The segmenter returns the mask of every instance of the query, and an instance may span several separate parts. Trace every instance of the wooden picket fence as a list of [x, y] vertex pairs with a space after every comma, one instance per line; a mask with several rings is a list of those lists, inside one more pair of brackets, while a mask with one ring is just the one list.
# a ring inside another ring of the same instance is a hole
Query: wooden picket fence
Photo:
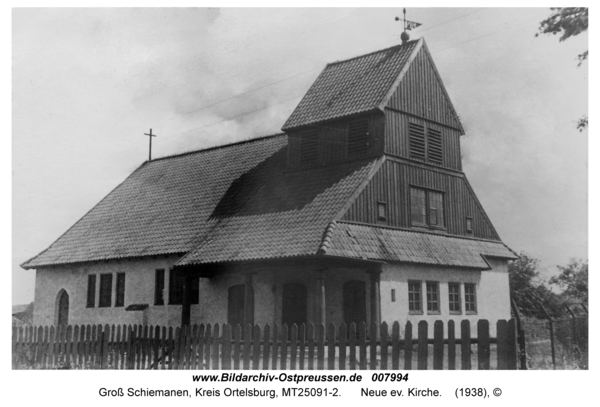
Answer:
[[394, 322], [390, 331], [386, 322], [378, 326], [373, 323], [368, 331], [364, 323], [356, 325], [312, 324], [273, 326], [246, 325], [244, 330], [238, 325], [233, 329], [229, 324], [199, 325], [176, 327], [168, 327], [133, 325], [88, 325], [60, 327], [25, 327], [13, 328], [13, 369], [271, 369], [275, 370], [368, 369], [451, 369], [464, 369], [517, 369], [517, 331], [514, 319], [497, 321], [495, 338], [490, 337], [489, 320], [477, 321], [477, 336], [472, 338], [470, 322], [464, 319], [460, 325], [460, 337], [456, 335], [454, 321], [448, 321], [445, 333], [443, 321], [434, 322], [433, 338], [428, 337], [428, 322], [418, 322], [416, 336], [411, 322], [407, 322], [401, 338], [400, 323]]

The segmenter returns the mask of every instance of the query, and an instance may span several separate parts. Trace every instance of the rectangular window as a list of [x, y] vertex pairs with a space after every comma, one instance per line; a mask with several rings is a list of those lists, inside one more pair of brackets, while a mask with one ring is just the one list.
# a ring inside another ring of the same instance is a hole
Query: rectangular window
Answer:
[[154, 301], [154, 305], [164, 305], [164, 299], [165, 277], [165, 269], [156, 269], [155, 272], [155, 288]]
[[466, 232], [468, 233], [472, 233], [472, 224], [473, 218], [471, 217], [467, 217], [466, 220]]
[[408, 286], [409, 313], [422, 313], [421, 292], [421, 281], [409, 281]]
[[449, 301], [449, 310], [451, 314], [460, 314], [461, 312], [460, 283], [448, 283]]
[[306, 131], [302, 134], [300, 144], [300, 161], [301, 165], [309, 165], [316, 164], [318, 160], [319, 140], [319, 133], [318, 129], [313, 129]]
[[110, 307], [112, 304], [112, 274], [100, 274], [100, 290], [99, 307]]
[[369, 143], [368, 121], [367, 118], [356, 120], [349, 124], [348, 133], [348, 157], [351, 158], [363, 157], [367, 155]]
[[391, 302], [395, 302], [396, 300], [396, 293], [395, 289], [391, 289]]
[[428, 313], [440, 313], [439, 298], [439, 282], [426, 282], [427, 309]]
[[95, 307], [95, 303], [96, 283], [96, 275], [88, 275], [88, 279], [87, 300], [86, 307], [91, 308]]
[[468, 284], [464, 284], [465, 298], [465, 312], [473, 314], [477, 312], [476, 293], [475, 284], [470, 283]]
[[125, 273], [117, 273], [116, 288], [116, 292], [115, 307], [120, 307], [124, 306], [125, 300]]
[[411, 219], [413, 225], [426, 225], [426, 194], [425, 190], [416, 188], [410, 188], [411, 208]]
[[444, 196], [442, 192], [413, 187], [410, 187], [411, 218], [412, 226], [428, 226], [432, 228], [443, 228], [445, 224], [444, 213]]

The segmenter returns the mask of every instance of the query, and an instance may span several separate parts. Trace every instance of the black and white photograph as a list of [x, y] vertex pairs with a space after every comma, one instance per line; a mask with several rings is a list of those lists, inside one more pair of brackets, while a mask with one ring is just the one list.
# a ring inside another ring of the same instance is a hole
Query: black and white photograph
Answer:
[[[588, 346], [588, 8], [584, 7], [421, 7], [399, 4], [387, 7], [263, 8], [202, 7], [118, 8], [12, 8], [12, 370], [163, 371], [167, 370], [290, 371], [338, 373], [407, 382], [413, 370], [589, 370]], [[124, 397], [198, 397], [189, 382], [128, 394], [126, 382]], [[451, 395], [434, 382], [424, 390], [404, 386], [403, 397], [472, 397], [468, 388]], [[270, 390], [231, 390], [236, 400], [297, 396], [279, 385]], [[335, 398], [388, 396], [359, 386], [334, 390], [331, 382], [324, 395]]]

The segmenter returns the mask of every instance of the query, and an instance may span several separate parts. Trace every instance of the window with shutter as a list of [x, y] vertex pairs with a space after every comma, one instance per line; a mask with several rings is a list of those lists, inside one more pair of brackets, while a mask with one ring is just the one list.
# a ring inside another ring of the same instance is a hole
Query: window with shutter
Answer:
[[319, 135], [318, 129], [312, 129], [303, 133], [301, 138], [300, 153], [300, 159], [301, 165], [309, 165], [316, 164], [318, 159]]
[[367, 156], [369, 144], [368, 121], [366, 118], [351, 122], [348, 131], [348, 157], [352, 158]]
[[125, 273], [117, 273], [116, 290], [115, 308], [116, 307], [120, 307], [124, 306], [125, 301]]
[[413, 159], [423, 160], [426, 158], [425, 141], [425, 135], [424, 126], [414, 123], [409, 123], [409, 131], [410, 153], [410, 158]]

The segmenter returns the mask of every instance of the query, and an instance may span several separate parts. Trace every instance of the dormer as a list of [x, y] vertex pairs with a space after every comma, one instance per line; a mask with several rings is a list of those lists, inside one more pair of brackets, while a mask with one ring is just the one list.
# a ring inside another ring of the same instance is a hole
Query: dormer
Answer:
[[288, 168], [304, 168], [325, 165], [386, 154], [429, 165], [457, 170], [461, 170], [459, 137], [464, 131], [423, 39], [414, 41], [346, 60], [328, 64], [318, 77], [282, 128], [288, 135]]

